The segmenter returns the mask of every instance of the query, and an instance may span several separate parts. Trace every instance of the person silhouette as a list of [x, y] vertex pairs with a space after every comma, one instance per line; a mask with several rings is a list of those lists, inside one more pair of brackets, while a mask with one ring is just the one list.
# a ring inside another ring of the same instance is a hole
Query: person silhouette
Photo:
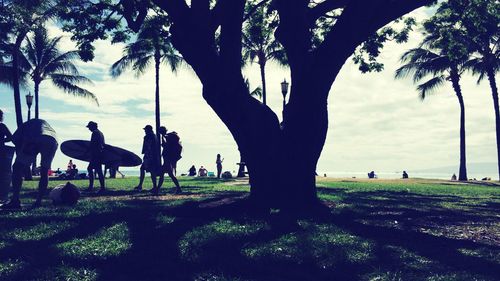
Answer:
[[220, 179], [222, 171], [222, 163], [224, 160], [225, 159], [221, 159], [221, 155], [219, 154], [217, 154], [216, 160], [217, 174], [217, 178]]
[[6, 142], [10, 142], [12, 139], [12, 135], [10, 131], [7, 126], [3, 123], [4, 114], [2, 110], [0, 110], [0, 148], [4, 146]]
[[89, 149], [90, 159], [89, 163], [88, 168], [89, 185], [86, 191], [94, 191], [94, 176], [96, 172], [99, 179], [100, 186], [99, 193], [105, 192], [105, 181], [102, 168], [102, 155], [104, 150], [105, 144], [105, 139], [103, 134], [98, 128], [98, 124], [93, 121], [89, 121], [86, 127], [92, 132], [91, 137]]
[[139, 184], [134, 189], [139, 191], [143, 189], [142, 188], [146, 172], [150, 172], [153, 185], [153, 190], [157, 190], [157, 181], [156, 179], [160, 164], [160, 160], [158, 154], [159, 148], [156, 136], [151, 125], [147, 125], [144, 127], [145, 135], [143, 141], [142, 151], [143, 157], [143, 162], [140, 168], [140, 175]]
[[68, 172], [72, 169], [73, 165], [72, 159], [70, 159], [67, 165], [67, 172]]
[[41, 167], [40, 180], [38, 186], [38, 194], [32, 207], [36, 208], [40, 206], [48, 185], [48, 174], [54, 157], [58, 147], [56, 132], [45, 120], [39, 119], [33, 119], [24, 123], [16, 130], [12, 136], [12, 141], [15, 145], [16, 151], [16, 158], [13, 165], [12, 181], [13, 193], [10, 201], [2, 206], [3, 209], [17, 209], [21, 207], [20, 202], [20, 192], [22, 185], [25, 172], [35, 160], [37, 155], [41, 154]]
[[175, 175], [174, 169], [176, 168], [177, 162], [183, 157], [181, 156], [182, 150], [182, 146], [180, 142], [180, 138], [176, 132], [172, 132], [167, 134], [166, 128], [164, 129], [160, 128], [160, 133], [162, 136], [162, 142], [163, 152], [162, 150], [163, 163], [162, 168], [160, 173], [160, 177], [157, 189], [152, 191], [157, 195], [164, 181], [164, 174], [167, 173], [175, 185], [175, 193], [178, 194], [182, 192], [180, 185]]
[[196, 176], [196, 169], [194, 165], [193, 164], [189, 170], [188, 176]]
[[408, 173], [405, 171], [403, 171], [402, 178], [404, 179], [408, 179], [409, 177]]

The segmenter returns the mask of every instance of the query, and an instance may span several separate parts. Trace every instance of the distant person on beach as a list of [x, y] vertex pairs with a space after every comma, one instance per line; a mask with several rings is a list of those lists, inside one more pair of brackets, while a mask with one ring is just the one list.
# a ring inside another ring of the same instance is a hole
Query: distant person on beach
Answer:
[[67, 165], [67, 170], [66, 171], [68, 172], [72, 169], [73, 165], [72, 159], [70, 159]]
[[158, 187], [154, 192], [157, 195], [164, 181], [164, 176], [166, 172], [175, 184], [175, 193], [178, 194], [182, 192], [181, 188], [177, 179], [175, 175], [175, 170], [177, 166], [177, 162], [182, 158], [182, 146], [180, 142], [180, 138], [176, 132], [166, 133], [166, 128], [165, 130], [161, 129], [160, 132], [164, 141], [162, 144], [163, 149], [162, 153], [163, 161], [162, 169], [161, 169], [159, 182]]
[[76, 165], [74, 163], [71, 168], [67, 173], [67, 175], [66, 179], [76, 179], [78, 175], [78, 170]]
[[208, 173], [207, 169], [204, 168], [204, 166], [200, 166], [199, 170], [198, 171], [198, 176], [201, 177], [206, 177]]
[[451, 181], [456, 181], [457, 179], [457, 178], [456, 174], [453, 174], [451, 178]]
[[88, 167], [89, 186], [86, 191], [94, 191], [94, 178], [95, 172], [99, 178], [100, 188], [99, 193], [105, 192], [105, 181], [102, 168], [102, 155], [104, 150], [105, 144], [105, 139], [103, 133], [98, 129], [98, 125], [96, 122], [90, 121], [86, 127], [92, 132], [89, 149], [90, 161]]
[[194, 165], [193, 164], [189, 170], [188, 175], [189, 176], [196, 176], [196, 169]]
[[3, 123], [4, 115], [3, 117], [3, 112], [4, 111], [0, 110], [0, 147], [2, 147], [4, 146], [6, 142], [10, 142], [12, 139], [12, 135], [10, 131], [7, 126]]
[[19, 198], [25, 172], [31, 165], [34, 161], [37, 155], [41, 155], [41, 175], [38, 187], [38, 194], [32, 207], [35, 208], [41, 205], [42, 198], [47, 189], [48, 181], [48, 173], [51, 167], [52, 162], [58, 147], [58, 144], [55, 131], [45, 120], [39, 119], [32, 119], [21, 125], [12, 136], [12, 141], [15, 145], [16, 149], [16, 158], [13, 166], [12, 181], [13, 193], [10, 201], [1, 207], [5, 209], [18, 209], [21, 207]]
[[368, 173], [368, 177], [369, 179], [373, 179], [377, 178], [377, 176], [374, 171], [372, 171]]
[[146, 172], [150, 172], [153, 185], [153, 190], [157, 190], [157, 175], [159, 171], [160, 164], [159, 153], [159, 145], [155, 134], [151, 125], [147, 125], [142, 129], [144, 129], [145, 135], [143, 141], [142, 151], [143, 157], [143, 162], [140, 168], [140, 177], [139, 184], [133, 189], [138, 190], [142, 190], [142, 188]]
[[217, 174], [217, 178], [219, 179], [221, 178], [222, 168], [222, 162], [224, 161], [223, 157], [221, 160], [221, 155], [219, 154], [217, 154], [216, 160]]
[[403, 171], [402, 178], [404, 179], [408, 179], [409, 177], [408, 173], [405, 171]]

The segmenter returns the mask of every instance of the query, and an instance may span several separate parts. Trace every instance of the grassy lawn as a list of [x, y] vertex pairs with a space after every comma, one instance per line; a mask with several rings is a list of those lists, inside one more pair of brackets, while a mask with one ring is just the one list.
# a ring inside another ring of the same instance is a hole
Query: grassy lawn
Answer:
[[[76, 207], [55, 207], [46, 199], [42, 208], [32, 211], [0, 212], [0, 280], [273, 280], [498, 280], [500, 273], [500, 186], [475, 183], [460, 184], [443, 181], [415, 180], [402, 181], [320, 179], [317, 186], [320, 196], [330, 208], [330, 214], [314, 218], [304, 218], [299, 221], [300, 229], [292, 232], [278, 231], [271, 227], [269, 220], [254, 217], [246, 212], [243, 203], [249, 189], [247, 182], [185, 179], [180, 180], [184, 190], [183, 195], [171, 195], [164, 190], [160, 197], [152, 197], [146, 192], [139, 193], [130, 191], [138, 183], [136, 178], [108, 180], [109, 194], [100, 197], [85, 194]], [[22, 196], [23, 203], [27, 205], [34, 199], [36, 182], [26, 182]], [[87, 181], [74, 181], [77, 186], [84, 188]], [[52, 187], [62, 182], [49, 182]]]

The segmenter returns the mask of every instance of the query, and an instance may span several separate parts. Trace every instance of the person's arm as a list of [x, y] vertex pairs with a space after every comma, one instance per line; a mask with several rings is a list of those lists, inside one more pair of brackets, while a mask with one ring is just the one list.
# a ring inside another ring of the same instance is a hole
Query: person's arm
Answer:
[[5, 124], [1, 124], [4, 126], [2, 126], [4, 131], [5, 138], [1, 141], [4, 143], [6, 143], [12, 141], [12, 135], [10, 131], [6, 125]]

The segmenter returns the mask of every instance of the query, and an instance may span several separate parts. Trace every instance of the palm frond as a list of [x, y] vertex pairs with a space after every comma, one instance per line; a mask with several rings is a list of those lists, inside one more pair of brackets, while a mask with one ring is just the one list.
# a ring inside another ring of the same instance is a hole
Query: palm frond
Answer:
[[445, 81], [446, 81], [446, 77], [443, 75], [439, 76], [437, 76], [432, 78], [424, 83], [421, 84], [417, 86], [417, 91], [418, 89], [420, 99], [423, 100], [436, 89], [441, 86], [442, 86]]
[[65, 92], [74, 96], [84, 98], [90, 99], [93, 100], [99, 107], [99, 103], [97, 97], [91, 92], [85, 89], [79, 87], [63, 79], [53, 79], [52, 81], [55, 86], [61, 89]]
[[53, 80], [58, 80], [65, 81], [72, 84], [88, 84], [93, 85], [93, 81], [88, 78], [84, 76], [77, 75], [73, 75], [60, 73], [52, 73], [49, 77]]

